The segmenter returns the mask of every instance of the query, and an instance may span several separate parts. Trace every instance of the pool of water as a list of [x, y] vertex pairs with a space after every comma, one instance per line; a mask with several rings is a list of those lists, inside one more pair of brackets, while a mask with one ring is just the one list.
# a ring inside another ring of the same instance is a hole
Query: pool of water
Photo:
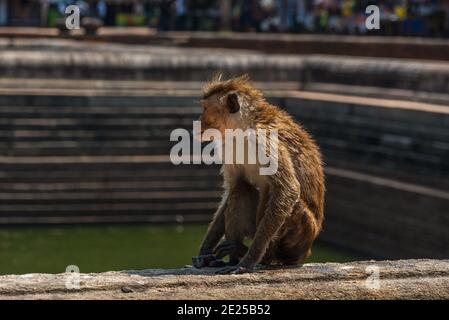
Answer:
[[[196, 254], [207, 225], [187, 225], [142, 225], [50, 226], [28, 227], [0, 227], [0, 274], [47, 273], [63, 273], [68, 265], [77, 265], [81, 272], [97, 272], [115, 270], [146, 269], [151, 268], [178, 268], [190, 263], [192, 255]], [[313, 253], [307, 262], [341, 262], [354, 260], [358, 258], [339, 250], [317, 243], [313, 249]]]

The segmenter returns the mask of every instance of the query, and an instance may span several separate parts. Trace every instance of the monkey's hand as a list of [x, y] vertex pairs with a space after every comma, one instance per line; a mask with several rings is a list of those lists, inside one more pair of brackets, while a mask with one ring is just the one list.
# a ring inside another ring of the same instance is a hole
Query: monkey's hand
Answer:
[[242, 243], [237, 241], [233, 241], [225, 240], [222, 242], [214, 249], [213, 254], [219, 259], [224, 257], [227, 255], [232, 255], [239, 258], [239, 259], [244, 256], [248, 249], [249, 248]]
[[223, 267], [225, 264], [226, 266], [225, 262], [220, 259], [216, 259], [218, 258], [212, 254], [209, 254], [205, 255], [201, 255], [192, 257], [192, 261], [194, 268], [213, 267]]

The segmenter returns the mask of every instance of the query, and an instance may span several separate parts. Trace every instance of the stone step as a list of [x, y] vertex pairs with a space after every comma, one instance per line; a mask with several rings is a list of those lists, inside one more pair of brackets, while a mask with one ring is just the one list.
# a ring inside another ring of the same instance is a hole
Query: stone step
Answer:
[[356, 250], [360, 247], [360, 243], [364, 243], [364, 250], [371, 254], [380, 253], [384, 257], [393, 256], [397, 258], [404, 257], [421, 257], [432, 256], [443, 258], [449, 255], [448, 249], [445, 244], [446, 230], [449, 223], [447, 212], [449, 196], [449, 192], [401, 182], [387, 178], [358, 173], [341, 169], [329, 168], [327, 176], [326, 225], [321, 235], [321, 239], [348, 248]]
[[[169, 158], [171, 129], [178, 127], [191, 129], [191, 124], [199, 115], [198, 90], [172, 95], [160, 90], [157, 96], [150, 92], [133, 94], [132, 90], [112, 95], [97, 91], [80, 94], [40, 93], [24, 93], [17, 88], [0, 95], [0, 224], [45, 223], [153, 222], [208, 221], [216, 208], [220, 198], [222, 179], [217, 165], [173, 165]], [[449, 252], [441, 244], [447, 243], [447, 213], [449, 209], [449, 167], [446, 160], [449, 154], [449, 105], [439, 104], [313, 91], [281, 90], [270, 91], [267, 98], [288, 111], [310, 131], [321, 147], [326, 165], [327, 186], [326, 209], [326, 224], [321, 236], [322, 241], [332, 241], [348, 248], [374, 256], [404, 257], [447, 256]]]
[[241, 50], [186, 48], [147, 46], [130, 47], [117, 45], [92, 43], [81, 45], [67, 42], [56, 45], [49, 45], [44, 48], [24, 49], [13, 42], [0, 51], [0, 77], [28, 79], [34, 78], [47, 79], [138, 80], [163, 81], [186, 81], [205, 82], [215, 71], [222, 71], [227, 75], [235, 75], [249, 73], [255, 81], [266, 82], [296, 82], [304, 85], [311, 82], [365, 86], [426, 92], [447, 95], [449, 83], [449, 63], [442, 61], [410, 60], [373, 57], [349, 57], [325, 55], [307, 55], [283, 54], [273, 55]]
[[[65, 79], [31, 78], [26, 80], [19, 78], [0, 78], [0, 90], [8, 89], [15, 90], [48, 90], [55, 94], [59, 89], [63, 92], [67, 90], [78, 90], [85, 93], [93, 91], [98, 94], [102, 92], [123, 92], [127, 94], [134, 92], [147, 91], [149, 90], [165, 92], [171, 90], [175, 90], [174, 94], [178, 95], [184, 91], [192, 91], [200, 93], [205, 81], [163, 81], [141, 80], [121, 80], [99, 79]], [[300, 84], [295, 81], [258, 81], [253, 84], [261, 90], [283, 91], [300, 90]]]
[[[135, 96], [124, 96], [118, 100], [113, 96], [86, 96], [86, 105], [74, 105], [72, 100], [57, 96], [56, 103], [52, 96], [40, 95], [17, 96], [21, 99], [0, 107], [0, 144], [5, 155], [18, 157], [25, 156], [128, 155], [168, 155], [171, 147], [175, 142], [170, 143], [169, 138], [171, 131], [176, 128], [191, 130], [193, 120], [198, 119], [200, 109], [193, 96]], [[433, 176], [442, 181], [448, 170], [446, 160], [449, 150], [448, 140], [449, 106], [426, 103], [302, 91], [285, 91], [283, 96], [269, 96], [268, 99], [277, 102], [294, 116], [311, 132], [322, 148], [327, 164], [361, 163], [370, 168], [375, 168], [378, 164], [397, 173], [406, 172], [411, 175]], [[29, 105], [20, 105], [21, 100]]]

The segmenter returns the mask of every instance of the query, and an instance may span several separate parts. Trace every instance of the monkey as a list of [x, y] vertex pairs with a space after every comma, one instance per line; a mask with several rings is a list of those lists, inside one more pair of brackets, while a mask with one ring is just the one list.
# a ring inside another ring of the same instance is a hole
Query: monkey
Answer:
[[[224, 190], [221, 202], [216, 211], [201, 244], [198, 256], [191, 258], [195, 268], [219, 267], [217, 274], [236, 274], [254, 271], [257, 265], [299, 265], [311, 254], [311, 246], [321, 230], [324, 217], [324, 202], [325, 186], [322, 157], [318, 146], [309, 133], [284, 110], [269, 103], [264, 97], [262, 92], [254, 87], [248, 75], [244, 75], [223, 81], [220, 74], [204, 85], [203, 90], [200, 136], [208, 129], [215, 129], [224, 134], [226, 129], [254, 129], [277, 130], [278, 136], [277, 158], [278, 164], [277, 172], [270, 175], [261, 175], [257, 169], [261, 164], [250, 164], [246, 162], [242, 164], [222, 164], [221, 171], [224, 182]], [[251, 240], [249, 247], [244, 244], [245, 240]], [[227, 263], [222, 259], [226, 256], [230, 257]]]

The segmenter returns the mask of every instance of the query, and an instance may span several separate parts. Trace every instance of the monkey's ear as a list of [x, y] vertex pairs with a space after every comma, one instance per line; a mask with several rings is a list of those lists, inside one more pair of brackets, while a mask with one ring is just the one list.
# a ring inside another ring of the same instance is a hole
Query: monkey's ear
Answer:
[[227, 96], [227, 105], [229, 109], [230, 113], [235, 113], [239, 111], [240, 109], [240, 105], [238, 100], [238, 96], [236, 93], [232, 93]]

